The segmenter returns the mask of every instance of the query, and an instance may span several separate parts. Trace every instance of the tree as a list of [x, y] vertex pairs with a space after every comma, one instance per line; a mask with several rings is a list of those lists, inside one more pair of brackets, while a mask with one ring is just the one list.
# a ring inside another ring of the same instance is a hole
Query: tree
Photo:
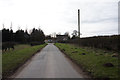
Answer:
[[30, 35], [29, 35], [27, 30], [26, 30], [24, 35], [26, 40], [26, 42], [30, 42]]
[[14, 36], [12, 28], [9, 32], [10, 36], [10, 41], [14, 41]]
[[66, 32], [63, 34], [68, 36], [68, 39], [70, 39], [70, 37], [69, 32]]
[[11, 37], [13, 34], [12, 29], [11, 31], [8, 29], [3, 28], [2, 31], [2, 42], [5, 42], [12, 41]]
[[30, 35], [30, 41], [33, 42], [38, 42], [42, 44], [43, 42], [44, 44], [45, 36], [42, 30], [41, 29], [37, 29], [33, 28], [32, 33]]
[[77, 30], [74, 30], [72, 34], [73, 35], [72, 38], [73, 39], [77, 38]]
[[18, 30], [14, 33], [13, 32], [12, 27], [11, 30], [3, 28], [2, 31], [2, 42], [12, 42], [10, 41], [14, 42], [21, 43], [27, 44], [25, 43], [35, 42], [39, 42], [40, 44], [44, 43], [45, 37], [44, 33], [41, 29], [37, 29], [33, 28], [31, 32], [31, 34], [28, 34], [27, 30], [25, 31], [21, 29], [20, 31], [20, 29]]
[[47, 39], [51, 39], [53, 38], [49, 35], [48, 34], [45, 38], [45, 39], [49, 40]]
[[15, 34], [15, 42], [22, 43], [26, 43], [26, 40], [24, 30], [17, 30]]
[[69, 32], [65, 32], [64, 35], [68, 35], [69, 37]]
[[77, 37], [77, 30], [74, 30], [72, 34], [73, 35]]

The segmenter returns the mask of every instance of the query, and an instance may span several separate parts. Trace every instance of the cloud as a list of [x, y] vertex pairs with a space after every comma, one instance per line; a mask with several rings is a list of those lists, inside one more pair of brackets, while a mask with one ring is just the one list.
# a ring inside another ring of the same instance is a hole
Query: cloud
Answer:
[[82, 23], [98, 23], [106, 21], [106, 22], [109, 21], [107, 22], [111, 21], [114, 22], [118, 22], [118, 18], [106, 18], [102, 19], [90, 20], [82, 21]]
[[[77, 30], [77, 10], [80, 9], [81, 11], [81, 25], [82, 29], [81, 30], [83, 34], [87, 34], [82, 36], [89, 36], [87, 35], [91, 33], [89, 32], [94, 32], [92, 35], [107, 33], [112, 34], [116, 34], [115, 30], [117, 29], [118, 5], [118, 1], [120, 0], [0, 0], [0, 9], [2, 13], [1, 12], [0, 19], [0, 23], [2, 26], [3, 22], [8, 29], [12, 20], [13, 24], [13, 29], [15, 32], [18, 28], [18, 25], [20, 25], [22, 29], [26, 29], [26, 28], [26, 24], [28, 27], [27, 27], [28, 29], [32, 29], [34, 27], [39, 28], [37, 27], [41, 26], [41, 28], [45, 33], [46, 34], [50, 34], [54, 32], [59, 33], [57, 32], [61, 32], [63, 34], [66, 32], [70, 32], [70, 34], [71, 34], [73, 30]], [[103, 27], [98, 29], [99, 28], [101, 25]], [[107, 27], [110, 27], [110, 29], [105, 28]], [[1, 29], [3, 28], [1, 27], [0, 27]], [[103, 33], [100, 33], [101, 32]]]

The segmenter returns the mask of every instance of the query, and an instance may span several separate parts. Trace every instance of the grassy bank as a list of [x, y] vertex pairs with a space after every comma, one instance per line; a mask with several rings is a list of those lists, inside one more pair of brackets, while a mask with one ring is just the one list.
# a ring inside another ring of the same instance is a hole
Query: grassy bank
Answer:
[[33, 55], [38, 51], [43, 48], [46, 44], [42, 44], [44, 45], [33, 46], [25, 45], [19, 45], [15, 46], [15, 50], [11, 50], [9, 51], [3, 52], [2, 57], [2, 69], [3, 77], [6, 77], [11, 74], [20, 66], [31, 57], [33, 56], [31, 55]]
[[[60, 48], [61, 52], [62, 51], [74, 61], [79, 65], [83, 67], [82, 68], [86, 71], [90, 73], [93, 78], [117, 78], [118, 76], [118, 59], [119, 58], [115, 57], [110, 56], [114, 53], [112, 52], [106, 51], [99, 49], [94, 49], [87, 47], [78, 47], [73, 45], [67, 44], [56, 43], [55, 45]], [[107, 63], [112, 63], [113, 65], [113, 67], [109, 67], [103, 65]]]

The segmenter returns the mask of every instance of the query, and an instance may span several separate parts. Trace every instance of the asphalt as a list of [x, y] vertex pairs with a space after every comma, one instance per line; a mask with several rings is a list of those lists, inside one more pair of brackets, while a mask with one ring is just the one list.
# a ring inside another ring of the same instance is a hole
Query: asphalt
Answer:
[[75, 69], [62, 52], [55, 46], [51, 43], [49, 44], [38, 53], [30, 60], [28, 64], [24, 65], [26, 66], [20, 70], [18, 70], [20, 71], [16, 73], [15, 78], [83, 78], [83, 76], [76, 70], [78, 69]]

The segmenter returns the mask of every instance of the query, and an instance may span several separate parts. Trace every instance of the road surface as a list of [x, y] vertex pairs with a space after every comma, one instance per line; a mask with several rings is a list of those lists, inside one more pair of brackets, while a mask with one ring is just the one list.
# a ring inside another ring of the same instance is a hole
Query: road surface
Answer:
[[20, 70], [17, 71], [20, 71], [15, 74], [15, 78], [83, 78], [81, 74], [80, 76], [80, 74], [72, 65], [68, 60], [63, 53], [60, 52], [58, 48], [51, 43], [49, 44], [44, 48], [40, 51], [42, 52], [37, 53], [31, 60], [26, 66], [25, 64], [25, 67]]

